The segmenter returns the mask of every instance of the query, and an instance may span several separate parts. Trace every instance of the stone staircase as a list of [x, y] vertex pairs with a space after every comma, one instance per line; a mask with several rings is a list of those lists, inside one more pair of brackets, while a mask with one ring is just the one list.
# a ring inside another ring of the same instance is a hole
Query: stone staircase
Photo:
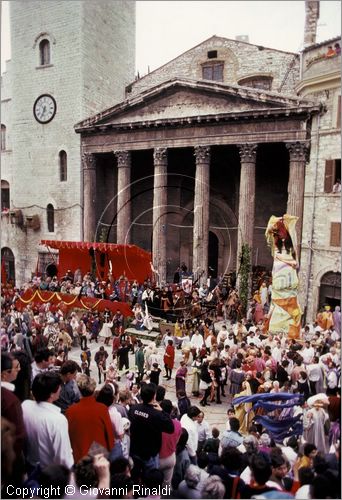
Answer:
[[174, 324], [168, 323], [163, 319], [154, 317], [153, 320], [153, 326], [151, 331], [145, 330], [138, 330], [133, 327], [135, 326], [130, 326], [125, 329], [125, 335], [133, 336], [137, 339], [141, 340], [143, 344], [147, 345], [151, 341], [155, 342], [158, 346], [167, 329], [173, 334], [174, 328]]

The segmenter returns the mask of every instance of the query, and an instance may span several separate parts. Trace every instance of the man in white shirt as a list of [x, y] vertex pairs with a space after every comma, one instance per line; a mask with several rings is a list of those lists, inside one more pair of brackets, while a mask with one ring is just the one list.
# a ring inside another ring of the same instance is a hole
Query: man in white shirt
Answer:
[[211, 437], [210, 427], [208, 422], [207, 421], [204, 417], [204, 413], [202, 411], [197, 418], [198, 436], [198, 452], [202, 451], [203, 447], [204, 444], [207, 439]]
[[41, 373], [47, 372], [50, 366], [54, 364], [54, 353], [49, 350], [48, 348], [43, 348], [45, 349], [38, 350], [35, 356], [35, 360], [32, 364], [32, 369], [31, 380], [33, 381], [36, 376], [37, 375]]
[[281, 363], [282, 358], [282, 354], [281, 345], [280, 341], [277, 341], [275, 346], [272, 350], [272, 357], [277, 363]]
[[198, 291], [200, 300], [204, 300], [207, 297], [208, 293], [208, 288], [206, 284], [202, 284], [204, 285], [201, 285]]
[[62, 382], [60, 376], [54, 372], [47, 372], [36, 375], [32, 385], [32, 391], [35, 401], [29, 400], [25, 400], [22, 404], [23, 416], [27, 437], [27, 451], [26, 458], [30, 467], [33, 468], [39, 463], [42, 468], [53, 464], [64, 465], [70, 469], [74, 463], [73, 455], [69, 437], [67, 420], [58, 407], [52, 403], [59, 398]]
[[323, 378], [323, 374], [321, 366], [319, 363], [319, 358], [316, 356], [314, 356], [311, 364], [308, 364], [306, 367], [310, 387], [310, 391], [312, 395], [315, 395], [318, 391], [318, 387], [319, 383]]
[[234, 334], [231, 332], [229, 332], [228, 337], [225, 341], [224, 343], [224, 347], [229, 346], [229, 347], [233, 347], [235, 344]]
[[198, 446], [198, 426], [197, 424], [198, 418], [201, 413], [200, 409], [195, 406], [190, 406], [186, 414], [183, 415], [180, 421], [182, 428], [186, 429], [188, 433], [188, 440], [186, 445], [189, 455], [191, 461], [195, 466], [197, 463], [197, 456], [196, 454]]
[[308, 365], [311, 363], [315, 353], [314, 349], [311, 345], [309, 341], [306, 341], [305, 343], [305, 347], [300, 351], [300, 355], [302, 356], [304, 364], [307, 365]]
[[169, 329], [168, 328], [165, 332], [165, 334], [163, 338], [163, 343], [166, 348], [168, 345], [168, 341], [170, 340], [174, 341], [174, 339]]
[[228, 334], [227, 329], [225, 325], [222, 325], [221, 329], [218, 334], [217, 337], [217, 342], [219, 346], [222, 342], [223, 345], [224, 343], [227, 339], [228, 338]]
[[253, 331], [249, 333], [247, 339], [247, 343], [250, 345], [252, 342], [255, 346], [259, 347], [261, 345], [261, 341], [259, 337]]
[[334, 329], [334, 326], [332, 326], [326, 331], [326, 335], [329, 336], [332, 341], [335, 342], [340, 340], [340, 336], [338, 332]]
[[197, 354], [201, 348], [202, 348], [204, 344], [204, 340], [202, 335], [198, 332], [200, 331], [195, 331], [195, 332], [192, 336], [190, 341], [191, 349], [196, 351]]

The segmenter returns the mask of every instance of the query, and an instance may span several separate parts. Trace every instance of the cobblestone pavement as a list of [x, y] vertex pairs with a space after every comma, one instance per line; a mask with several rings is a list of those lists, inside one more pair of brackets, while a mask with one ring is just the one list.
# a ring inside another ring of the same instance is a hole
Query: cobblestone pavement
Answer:
[[[221, 432], [225, 429], [226, 417], [226, 413], [231, 399], [227, 392], [227, 385], [225, 391], [226, 396], [221, 398], [222, 404], [211, 403], [210, 405], [203, 408], [198, 404], [202, 396], [196, 397], [192, 396], [191, 391], [193, 379], [191, 372], [191, 361], [192, 357], [190, 354], [190, 359], [188, 364], [187, 393], [193, 405], [198, 406], [204, 413], [206, 419], [211, 427], [216, 426]], [[160, 384], [166, 388], [166, 394], [165, 398], [175, 402], [177, 401], [175, 387], [175, 374], [182, 356], [181, 351], [176, 348], [176, 356], [175, 367], [172, 374], [172, 379], [169, 381], [163, 379], [164, 370], [162, 365], [162, 371], [160, 375]], [[91, 366], [90, 364], [91, 376], [98, 382], [98, 371], [94, 359], [95, 354], [100, 346], [104, 345], [101, 339], [98, 343], [94, 342], [88, 343], [91, 353]], [[68, 357], [80, 364], [80, 358], [81, 348], [73, 348]], [[129, 367], [132, 368], [136, 365], [134, 355], [130, 352], [129, 359]], [[110, 341], [110, 345], [105, 347], [109, 355], [108, 362], [112, 359], [112, 348]], [[164, 347], [159, 347], [158, 352], [162, 358], [164, 351]], [[125, 375], [121, 378], [120, 385], [124, 385], [126, 380]], [[98, 388], [102, 387], [103, 383], [98, 385]]]

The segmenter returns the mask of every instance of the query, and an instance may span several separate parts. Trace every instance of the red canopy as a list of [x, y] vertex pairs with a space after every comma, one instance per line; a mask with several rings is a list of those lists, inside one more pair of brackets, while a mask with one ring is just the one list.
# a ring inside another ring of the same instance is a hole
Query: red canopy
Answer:
[[106, 280], [110, 267], [110, 261], [112, 266], [112, 276], [117, 279], [123, 274], [130, 280], [137, 279], [140, 283], [151, 276], [151, 253], [146, 251], [135, 245], [120, 245], [108, 243], [99, 243], [68, 241], [42, 240], [40, 244], [59, 250], [58, 278], [63, 277], [69, 269], [74, 272], [78, 267], [83, 274], [91, 270], [93, 255], [96, 262], [96, 272], [98, 278]]

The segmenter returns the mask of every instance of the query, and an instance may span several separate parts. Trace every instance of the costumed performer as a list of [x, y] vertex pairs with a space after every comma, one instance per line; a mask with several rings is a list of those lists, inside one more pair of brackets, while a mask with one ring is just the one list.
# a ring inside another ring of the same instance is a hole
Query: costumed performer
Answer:
[[265, 235], [274, 258], [272, 274], [272, 299], [271, 306], [265, 328], [271, 332], [283, 332], [287, 333], [290, 339], [295, 339], [300, 337], [301, 320], [301, 311], [298, 301], [298, 278], [297, 271], [298, 267], [297, 254], [296, 250], [297, 246], [295, 227], [298, 217], [286, 214], [282, 217], [278, 217], [272, 216], [268, 223]]

